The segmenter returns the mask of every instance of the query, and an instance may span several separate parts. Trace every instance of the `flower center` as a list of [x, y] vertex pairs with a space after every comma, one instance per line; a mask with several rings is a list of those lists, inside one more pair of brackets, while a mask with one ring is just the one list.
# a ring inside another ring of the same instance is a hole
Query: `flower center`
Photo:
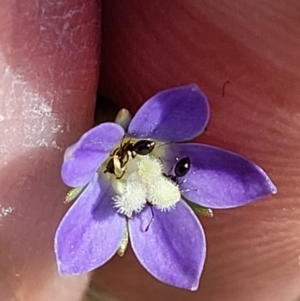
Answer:
[[[181, 196], [178, 184], [170, 178], [164, 175], [163, 166], [162, 161], [152, 154], [141, 155], [135, 154], [135, 157], [128, 153], [129, 158], [126, 161], [121, 177], [111, 173], [109, 179], [116, 194], [112, 198], [114, 205], [118, 212], [132, 218], [133, 213], [137, 213], [141, 211], [146, 204], [152, 205], [161, 210], [166, 211], [172, 209], [180, 199]], [[104, 164], [107, 170], [112, 159], [116, 161], [112, 162], [116, 167], [122, 166], [117, 157], [112, 157]]]

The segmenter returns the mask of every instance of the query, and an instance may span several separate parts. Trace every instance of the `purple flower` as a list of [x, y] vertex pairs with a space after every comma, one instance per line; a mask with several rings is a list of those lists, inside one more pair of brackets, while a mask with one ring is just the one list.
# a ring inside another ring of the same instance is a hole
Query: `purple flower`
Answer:
[[[59, 271], [62, 275], [73, 275], [88, 272], [104, 264], [117, 252], [128, 233], [133, 250], [140, 262], [148, 272], [161, 281], [184, 289], [197, 290], [206, 255], [206, 244], [203, 228], [191, 207], [187, 204], [187, 200], [204, 207], [220, 209], [240, 206], [277, 192], [276, 188], [263, 170], [252, 162], [237, 154], [216, 147], [193, 143], [177, 143], [192, 139], [201, 134], [207, 125], [209, 117], [209, 106], [205, 96], [196, 85], [192, 84], [164, 91], [150, 98], [140, 109], [130, 123], [126, 137], [122, 127], [115, 123], [104, 123], [85, 133], [77, 143], [67, 149], [62, 168], [62, 178], [67, 185], [83, 190], [76, 201], [66, 214], [58, 227], [55, 238], [55, 249]], [[135, 153], [133, 147], [137, 142], [146, 140], [154, 141], [156, 146], [145, 153]], [[177, 163], [184, 158], [191, 163], [183, 166], [186, 170], [177, 169]], [[126, 144], [130, 147], [125, 151], [121, 152]]]

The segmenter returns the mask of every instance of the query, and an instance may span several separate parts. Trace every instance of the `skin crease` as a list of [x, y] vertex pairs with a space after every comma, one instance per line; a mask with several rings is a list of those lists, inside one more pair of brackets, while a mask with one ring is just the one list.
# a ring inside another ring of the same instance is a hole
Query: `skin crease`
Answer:
[[[300, 295], [300, 270], [299, 266], [300, 244], [300, 208], [299, 204], [300, 152], [299, 134], [300, 128], [300, 52], [300, 29], [297, 25], [300, 16], [299, 4], [297, 0], [225, 1], [173, 1], [105, 0], [103, 4], [103, 39], [100, 92], [123, 107], [126, 100], [130, 102], [128, 107], [134, 113], [146, 99], [162, 89], [192, 82], [198, 83], [211, 101], [211, 119], [207, 130], [197, 141], [222, 147], [243, 154], [264, 168], [278, 187], [278, 194], [244, 207], [230, 210], [216, 211], [213, 219], [201, 217], [207, 236], [208, 246], [208, 255], [199, 290], [193, 293], [181, 290], [159, 283], [141, 267], [130, 249], [123, 258], [115, 257], [103, 267], [97, 270], [93, 280], [96, 287], [124, 300], [164, 301], [171, 300], [192, 300], [210, 301], [221, 300], [258, 301], [272, 301], [293, 300]], [[224, 95], [222, 98], [222, 85], [229, 80]]]
[[82, 133], [92, 126], [95, 97], [97, 88], [99, 67], [100, 10], [98, 1], [43, 1], [33, 2], [29, 0], [13, 2], [7, 0], [1, 3], [0, 14], [0, 145], [0, 272], [0, 300], [15, 301], [50, 301], [54, 300], [65, 301], [75, 301], [80, 299], [89, 279], [88, 274], [75, 277], [62, 277], [58, 275], [53, 249], [54, 232], [68, 206], [62, 203], [67, 190], [60, 178], [60, 170], [64, 149], [77, 140]]

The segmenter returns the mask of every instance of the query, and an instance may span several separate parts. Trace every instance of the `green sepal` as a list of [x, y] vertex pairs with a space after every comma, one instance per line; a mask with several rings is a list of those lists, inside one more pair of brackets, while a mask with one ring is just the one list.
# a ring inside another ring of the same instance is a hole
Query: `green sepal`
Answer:
[[204, 207], [195, 203], [194, 203], [183, 196], [182, 195], [183, 200], [189, 205], [196, 214], [199, 214], [203, 216], [209, 217], [213, 217], [213, 210], [209, 208]]
[[84, 185], [86, 186], [78, 187], [74, 188], [69, 191], [66, 195], [65, 198], [64, 203], [68, 203], [73, 201], [79, 197], [79, 196], [83, 191], [86, 187], [88, 185]]
[[124, 108], [118, 112], [116, 117], [115, 119], [115, 123], [116, 123], [123, 127], [124, 130], [127, 131], [129, 125], [132, 119], [131, 113], [126, 109]]
[[117, 251], [117, 254], [121, 257], [123, 257], [127, 249], [129, 241], [129, 237], [127, 221], [126, 220], [126, 224], [123, 236], [119, 247]]

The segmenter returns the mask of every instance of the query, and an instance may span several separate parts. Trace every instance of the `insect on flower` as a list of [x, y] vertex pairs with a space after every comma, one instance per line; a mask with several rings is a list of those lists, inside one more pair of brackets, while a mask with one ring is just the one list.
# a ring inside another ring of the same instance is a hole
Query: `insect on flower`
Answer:
[[[191, 166], [191, 162], [189, 157], [185, 157], [181, 159], [176, 158], [177, 162], [175, 165], [174, 170], [174, 174], [171, 174], [171, 170], [170, 169], [169, 174], [164, 174], [165, 176], [169, 178], [175, 183], [179, 186], [185, 182], [185, 180], [181, 181], [180, 182], [180, 178], [186, 176], [189, 171]], [[198, 213], [202, 215], [202, 216], [213, 217], [213, 213], [212, 209], [204, 207], [198, 204], [191, 202], [187, 199], [181, 194], [182, 199], [186, 201], [194, 211], [196, 213]], [[180, 192], [186, 192], [191, 191], [197, 189], [189, 188], [180, 188]], [[154, 219], [154, 214], [153, 217]]]
[[164, 174], [167, 177], [177, 184], [179, 184], [179, 178], [180, 178], [186, 175], [190, 169], [191, 164], [190, 159], [189, 157], [184, 157], [177, 162], [174, 168], [174, 174], [176, 175], [172, 175], [169, 173], [168, 175]]
[[112, 157], [108, 162], [106, 169], [104, 173], [108, 172], [116, 175], [117, 179], [121, 179], [124, 174], [126, 169], [126, 165], [130, 159], [134, 159], [138, 155], [146, 155], [152, 152], [155, 146], [155, 141], [147, 140], [142, 140], [138, 141], [133, 144], [129, 139], [127, 142], [121, 144], [119, 148], [118, 146], [110, 156]]
[[[179, 159], [174, 168], [174, 175], [172, 175], [169, 171], [169, 174], [162, 173], [166, 178], [168, 178], [173, 182], [179, 187], [180, 183], [179, 184], [179, 179], [187, 174], [190, 168], [190, 158], [188, 157], [184, 157], [186, 158]], [[152, 207], [150, 207], [152, 215], [151, 219], [149, 223], [145, 229], [147, 232], [151, 224], [154, 219], [154, 214], [153, 209], [151, 204], [149, 205]]]
[[106, 123], [98, 125], [83, 135], [78, 142], [66, 150], [62, 170], [62, 180], [72, 188], [65, 201], [76, 200], [58, 226], [55, 237], [55, 251], [59, 272], [63, 275], [74, 275], [87, 272], [103, 265], [116, 253], [124, 255], [129, 239], [136, 257], [149, 273], [164, 283], [191, 290], [197, 290], [206, 257], [206, 242], [203, 229], [195, 212], [211, 215], [211, 209], [231, 208], [241, 206], [275, 193], [277, 189], [264, 171], [254, 163], [238, 154], [212, 146], [187, 142], [202, 133], [208, 124], [209, 114], [208, 101], [197, 85], [193, 84], [162, 91], [150, 98], [139, 110], [129, 123]]

